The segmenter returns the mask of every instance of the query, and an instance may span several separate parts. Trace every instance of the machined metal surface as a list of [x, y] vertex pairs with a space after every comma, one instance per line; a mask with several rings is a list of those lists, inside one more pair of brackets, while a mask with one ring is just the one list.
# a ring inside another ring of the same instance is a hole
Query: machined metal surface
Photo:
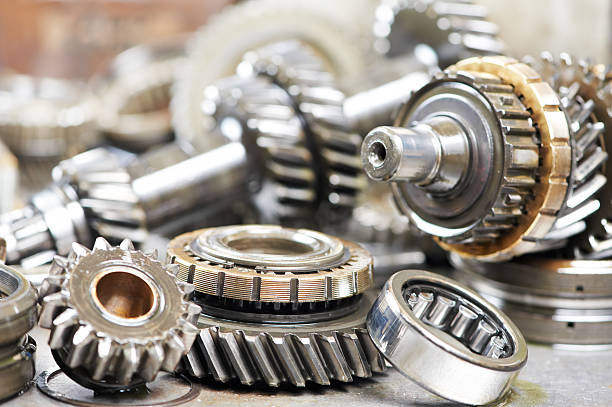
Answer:
[[5, 400], [27, 390], [30, 385], [36, 371], [35, 364], [36, 342], [27, 334], [16, 346], [12, 347], [10, 353], [2, 352], [0, 358], [0, 402]]
[[0, 349], [13, 348], [36, 324], [38, 315], [37, 300], [37, 293], [28, 280], [21, 274], [9, 267], [3, 264], [0, 256]]
[[97, 390], [113, 390], [130, 388], [154, 380], [160, 371], [173, 371], [180, 359], [190, 348], [197, 334], [197, 329], [193, 324], [200, 311], [198, 306], [187, 301], [194, 287], [189, 284], [175, 281], [176, 267], [165, 267], [155, 259], [135, 250], [131, 242], [125, 239], [119, 247], [112, 247], [104, 238], [97, 238], [92, 251], [75, 242], [68, 258], [56, 257], [49, 273], [40, 290], [42, 309], [39, 321], [41, 327], [51, 329], [49, 345], [57, 362], [69, 377], [83, 386]]
[[390, 278], [370, 311], [366, 324], [371, 337], [377, 347], [398, 370], [428, 390], [449, 400], [469, 404], [486, 404], [499, 400], [509, 391], [512, 382], [527, 360], [527, 345], [521, 333], [506, 316], [473, 291], [455, 281], [437, 274], [416, 270], [404, 270], [395, 274]]
[[554, 344], [593, 345], [610, 344], [612, 329], [612, 274], [610, 270], [611, 262], [604, 260], [582, 260], [555, 258], [543, 254], [523, 257], [511, 262], [494, 265], [469, 259], [462, 259], [456, 255], [451, 255], [451, 262], [455, 268], [453, 276], [472, 287], [505, 312], [519, 327], [528, 339], [537, 342]]
[[181, 235], [170, 242], [168, 248], [168, 263], [179, 265], [178, 279], [194, 284], [197, 292], [211, 296], [251, 302], [306, 303], [334, 301], [360, 294], [372, 286], [372, 259], [368, 252], [356, 244], [313, 231], [262, 225], [243, 225], [199, 230]]
[[[451, 67], [419, 91], [404, 105], [397, 118], [396, 127], [374, 129], [361, 146], [365, 171], [374, 179], [399, 181], [392, 184], [400, 207], [419, 229], [436, 237], [442, 247], [468, 257], [499, 261], [540, 249], [539, 241], [552, 235], [557, 213], [568, 206], [567, 195], [575, 185], [568, 185], [567, 177], [572, 175], [573, 136], [561, 102], [552, 88], [531, 68], [508, 57], [483, 57], [464, 60]], [[584, 175], [588, 180], [601, 166], [601, 160], [597, 160]], [[567, 229], [557, 239], [567, 238]], [[573, 226], [573, 219], [566, 226]]]

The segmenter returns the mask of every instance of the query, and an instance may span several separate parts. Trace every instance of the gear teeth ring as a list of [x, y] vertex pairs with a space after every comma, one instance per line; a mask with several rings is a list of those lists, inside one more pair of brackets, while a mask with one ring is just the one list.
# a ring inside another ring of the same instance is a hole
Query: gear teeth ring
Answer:
[[49, 273], [40, 290], [42, 309], [39, 321], [41, 327], [51, 329], [49, 345], [57, 362], [73, 380], [95, 390], [128, 388], [154, 380], [159, 371], [173, 371], [183, 355], [187, 353], [199, 332], [194, 324], [201, 307], [187, 301], [193, 290], [193, 285], [175, 281], [176, 268], [164, 266], [156, 260], [135, 249], [131, 241], [125, 240], [117, 247], [113, 247], [104, 238], [97, 238], [92, 251], [75, 242], [68, 257], [56, 256]]

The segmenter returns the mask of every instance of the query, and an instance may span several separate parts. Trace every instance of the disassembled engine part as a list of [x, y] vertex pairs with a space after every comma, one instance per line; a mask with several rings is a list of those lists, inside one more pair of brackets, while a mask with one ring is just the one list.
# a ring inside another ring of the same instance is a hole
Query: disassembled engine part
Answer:
[[0, 258], [0, 353], [3, 353], [2, 349], [13, 348], [22, 341], [24, 336], [36, 325], [38, 315], [37, 302], [37, 295], [36, 291], [25, 277], [16, 271], [3, 264]]
[[575, 260], [531, 255], [519, 258], [507, 263], [493, 264], [470, 259], [463, 259], [452, 253], [451, 262], [456, 269], [453, 275], [476, 290], [487, 299], [501, 308], [519, 327], [527, 339], [538, 342], [551, 344], [596, 345], [612, 343], [612, 274], [611, 270], [612, 262], [601, 260]]
[[112, 247], [104, 238], [97, 238], [92, 251], [77, 243], [72, 244], [72, 250], [67, 258], [56, 256], [46, 279], [40, 290], [42, 309], [39, 322], [41, 327], [51, 329], [49, 344], [56, 362], [71, 379], [85, 387], [97, 390], [116, 390], [134, 387], [154, 380], [159, 371], [173, 372], [181, 357], [190, 349], [198, 331], [194, 324], [201, 308], [187, 301], [194, 287], [189, 284], [175, 281], [177, 267], [163, 265], [151, 256], [135, 250], [130, 240], [124, 240], [119, 247]]
[[29, 335], [25, 335], [20, 342], [15, 345], [9, 354], [1, 353], [0, 356], [0, 402], [6, 399], [14, 396], [26, 390], [34, 377], [36, 371], [35, 366], [35, 362], [36, 342]]
[[603, 165], [607, 158], [601, 135], [605, 127], [591, 114], [593, 105], [572, 94], [561, 101], [553, 89], [530, 67], [508, 57], [484, 57], [464, 60], [442, 73], [415, 94], [403, 107], [394, 127], [380, 127], [371, 131], [362, 145], [362, 160], [367, 174], [374, 180], [392, 182], [398, 206], [421, 231], [436, 236], [441, 247], [465, 256], [491, 261], [502, 261], [526, 253], [563, 245], [566, 239], [586, 229], [585, 218], [598, 209], [600, 203], [593, 197], [604, 184]]
[[381, 0], [376, 10], [373, 31], [375, 37], [374, 48], [377, 52], [392, 58], [399, 58], [408, 54], [412, 54], [423, 63], [433, 66], [446, 67], [468, 57], [499, 54], [504, 53], [504, 43], [497, 37], [498, 29], [497, 25], [487, 20], [487, 11], [485, 7], [468, 0]]
[[[201, 111], [202, 96], [206, 87], [221, 78], [234, 74], [237, 66], [246, 52], [275, 42], [296, 39], [312, 46], [324, 60], [325, 64], [335, 77], [348, 79], [361, 77], [375, 55], [368, 47], [359, 26], [355, 24], [354, 16], [363, 11], [352, 1], [340, 0], [331, 2], [320, 0], [299, 0], [288, 3], [282, 0], [264, 0], [236, 5], [215, 16], [197, 33], [187, 47], [188, 60], [185, 72], [177, 83], [171, 106], [173, 124], [178, 138], [190, 141], [206, 138], [206, 128]], [[211, 146], [215, 146], [215, 140], [208, 138]]]
[[372, 286], [372, 259], [368, 252], [357, 244], [314, 231], [303, 229], [293, 229], [270, 225], [238, 225], [198, 230], [178, 236], [168, 244], [168, 263], [179, 265], [178, 279], [193, 283], [197, 292], [208, 296], [257, 303], [281, 303], [296, 308], [301, 304], [310, 306], [314, 303], [335, 301], [361, 294]]
[[78, 153], [95, 142], [97, 135], [94, 122], [97, 106], [96, 100], [84, 84], [51, 78], [38, 78], [14, 74], [6, 73], [0, 76], [0, 137], [17, 156], [32, 159], [50, 159], [57, 160]]
[[15, 201], [15, 197], [17, 194], [17, 189], [19, 173], [18, 168], [18, 162], [16, 158], [9, 150], [1, 140], [0, 143], [0, 214], [14, 209]]
[[104, 135], [116, 145], [127, 149], [141, 151], [154, 145], [168, 140], [172, 130], [169, 108], [171, 96], [171, 87], [185, 63], [184, 48], [185, 38], [181, 37], [146, 45], [142, 45], [128, 49], [117, 56], [105, 77], [99, 79], [101, 107], [98, 124]]
[[[576, 60], [566, 54], [561, 54], [558, 58], [554, 58], [550, 53], [544, 53], [538, 58], [526, 58], [526, 61], [541, 72], [543, 77], [547, 81], [565, 97], [582, 98], [584, 106], [588, 107], [584, 113], [589, 113], [603, 124], [604, 139], [609, 140], [612, 136], [612, 69], [603, 65], [595, 65], [583, 60]], [[587, 218], [587, 231], [575, 238], [572, 244], [575, 248], [575, 256], [579, 258], [596, 259], [608, 258], [612, 253], [612, 232], [610, 231], [609, 208], [612, 203], [612, 183], [607, 183], [602, 187], [598, 197], [602, 208]], [[611, 167], [607, 165], [606, 169], [608, 173]]]
[[183, 368], [191, 376], [201, 378], [212, 376], [216, 381], [227, 382], [236, 378], [243, 384], [250, 385], [260, 382], [276, 387], [285, 382], [302, 388], [309, 381], [322, 385], [332, 385], [333, 381], [352, 382], [354, 377], [367, 378], [386, 369], [385, 361], [372, 342], [364, 326], [367, 313], [375, 297], [374, 292], [368, 291], [349, 308], [337, 317], [332, 312], [327, 319], [310, 322], [295, 322], [289, 314], [274, 322], [254, 319], [247, 312], [213, 316], [203, 313], [198, 322], [201, 331], [191, 350], [183, 360]]
[[402, 373], [426, 389], [451, 401], [474, 405], [488, 404], [500, 399], [507, 393], [513, 380], [527, 361], [527, 345], [521, 333], [508, 317], [473, 291], [453, 280], [434, 273], [417, 270], [404, 270], [395, 274], [389, 279], [369, 313], [366, 324], [373, 342], [385, 357]]

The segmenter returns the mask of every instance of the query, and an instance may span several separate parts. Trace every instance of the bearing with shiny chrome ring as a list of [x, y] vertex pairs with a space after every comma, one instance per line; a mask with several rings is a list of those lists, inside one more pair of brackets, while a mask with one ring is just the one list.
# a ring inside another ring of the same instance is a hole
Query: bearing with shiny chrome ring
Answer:
[[513, 380], [527, 361], [527, 345], [520, 331], [508, 317], [469, 288], [453, 280], [434, 273], [418, 270], [404, 270], [393, 275], [387, 282], [369, 313], [366, 324], [372, 340], [382, 354], [403, 374], [427, 390], [451, 401], [474, 405], [488, 404], [500, 399], [507, 393]]

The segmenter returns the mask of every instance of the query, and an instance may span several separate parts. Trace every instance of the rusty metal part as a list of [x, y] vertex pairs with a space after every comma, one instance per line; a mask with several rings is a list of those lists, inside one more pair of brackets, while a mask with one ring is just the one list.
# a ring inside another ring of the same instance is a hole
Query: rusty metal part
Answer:
[[216, 297], [255, 302], [292, 303], [308, 303], [332, 301], [350, 297], [362, 293], [372, 286], [372, 259], [368, 252], [356, 244], [321, 233], [303, 229], [292, 229], [269, 225], [241, 225], [199, 230], [178, 236], [168, 244], [168, 263], [179, 265], [178, 279], [194, 284], [197, 292]]
[[42, 327], [51, 329], [49, 345], [58, 364], [71, 379], [86, 387], [96, 390], [116, 390], [134, 387], [153, 380], [161, 370], [172, 372], [182, 357], [190, 348], [197, 334], [197, 328], [193, 325], [201, 308], [187, 301], [193, 289], [193, 285], [175, 281], [176, 267], [163, 265], [151, 256], [135, 250], [130, 240], [124, 240], [119, 247], [112, 247], [104, 238], [97, 238], [92, 251], [75, 242], [67, 258], [56, 256], [49, 273], [40, 290], [42, 308], [39, 323]]

